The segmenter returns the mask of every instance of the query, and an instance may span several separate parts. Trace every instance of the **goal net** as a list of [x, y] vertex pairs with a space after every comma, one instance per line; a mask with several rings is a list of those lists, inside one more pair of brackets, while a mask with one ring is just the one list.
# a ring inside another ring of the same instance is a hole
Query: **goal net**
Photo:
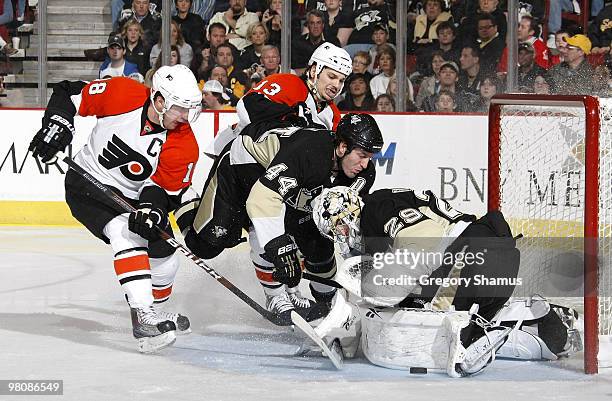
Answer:
[[516, 243], [522, 254], [519, 274], [523, 284], [516, 287], [514, 296], [542, 295], [554, 302], [573, 307], [581, 314], [584, 320], [584, 368], [587, 373], [596, 373], [598, 368], [610, 364], [606, 343], [612, 334], [612, 198], [612, 100], [583, 96], [501, 95], [493, 100], [489, 116], [489, 146], [488, 209], [500, 209], [508, 221], [514, 235], [524, 235]]

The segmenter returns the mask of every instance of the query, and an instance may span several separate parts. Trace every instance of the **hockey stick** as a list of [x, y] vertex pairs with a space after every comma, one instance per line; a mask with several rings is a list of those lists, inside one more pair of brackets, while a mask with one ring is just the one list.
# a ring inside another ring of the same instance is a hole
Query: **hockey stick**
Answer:
[[308, 280], [327, 285], [336, 288], [344, 288], [342, 285], [335, 281], [331, 279], [328, 279], [317, 276], [311, 273], [305, 272], [303, 272], [302, 277]]
[[[280, 326], [287, 326], [292, 324], [291, 320], [284, 319], [280, 316], [265, 309], [227, 279], [218, 273], [203, 260], [198, 257], [177, 241], [163, 229], [156, 227], [159, 236], [175, 249], [179, 251], [185, 256], [190, 259], [212, 277], [237, 296], [258, 313], [273, 324]], [[92, 184], [117, 205], [127, 212], [132, 212], [137, 210], [121, 196], [106, 186], [95, 178], [68, 156], [62, 152], [58, 152], [57, 157], [62, 160], [72, 169], [78, 174]]]
[[341, 370], [343, 367], [343, 355], [339, 343], [337, 339], [332, 343], [330, 348], [320, 336], [316, 332], [305, 319], [300, 316], [297, 312], [293, 311], [292, 310], [291, 315], [292, 322], [297, 327], [315, 343], [320, 347], [323, 354], [328, 357], [336, 369]]

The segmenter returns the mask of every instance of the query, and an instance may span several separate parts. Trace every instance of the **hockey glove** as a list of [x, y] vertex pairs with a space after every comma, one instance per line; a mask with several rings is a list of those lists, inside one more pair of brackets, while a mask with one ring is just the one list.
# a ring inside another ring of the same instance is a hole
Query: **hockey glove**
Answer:
[[273, 279], [290, 287], [294, 287], [298, 285], [301, 279], [302, 273], [300, 262], [297, 254], [298, 250], [297, 246], [289, 236], [285, 235], [281, 235], [268, 242], [264, 247], [266, 259], [273, 263], [275, 268], [273, 272]]
[[315, 126], [312, 115], [311, 111], [305, 103], [301, 102], [296, 105], [292, 108], [291, 112], [284, 116], [283, 120], [289, 122], [294, 126], [303, 127], [310, 127]]
[[153, 207], [152, 203], [140, 203], [139, 208], [131, 213], [128, 220], [128, 224], [129, 230], [150, 241], [158, 239], [159, 237], [156, 227], [158, 227], [164, 230], [169, 226], [168, 214], [164, 209]]
[[71, 143], [75, 130], [71, 120], [59, 114], [53, 114], [43, 117], [42, 123], [42, 127], [37, 133], [31, 142], [29, 148], [34, 157], [39, 157], [43, 163], [47, 163], [51, 161], [58, 152], [63, 150]]

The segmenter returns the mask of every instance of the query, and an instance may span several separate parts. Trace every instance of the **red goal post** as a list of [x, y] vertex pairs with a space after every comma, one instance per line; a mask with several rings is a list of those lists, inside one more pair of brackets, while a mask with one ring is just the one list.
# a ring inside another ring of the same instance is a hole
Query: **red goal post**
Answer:
[[[515, 235], [521, 233], [532, 238], [561, 237], [577, 238], [584, 261], [582, 274], [584, 287], [580, 298], [584, 322], [584, 370], [590, 374], [598, 372], [599, 335], [610, 335], [612, 283], [610, 242], [611, 231], [612, 175], [610, 171], [612, 161], [612, 104], [609, 99], [601, 99], [591, 96], [561, 96], [526, 94], [504, 94], [493, 97], [489, 113], [488, 210], [501, 210], [509, 221]], [[525, 267], [533, 277], [551, 277], [535, 270], [550, 268], [555, 263], [543, 259], [538, 249], [539, 259]], [[529, 244], [529, 238], [523, 242]]]

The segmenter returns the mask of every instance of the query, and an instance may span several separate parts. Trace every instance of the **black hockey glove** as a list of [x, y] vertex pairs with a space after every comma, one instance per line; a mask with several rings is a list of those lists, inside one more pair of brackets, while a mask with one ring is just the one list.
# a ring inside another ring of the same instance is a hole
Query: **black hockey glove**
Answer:
[[301, 102], [296, 105], [292, 108], [292, 111], [283, 117], [283, 120], [289, 122], [294, 126], [305, 127], [311, 127], [316, 125], [314, 124], [311, 111], [305, 103]]
[[129, 230], [150, 241], [158, 239], [159, 235], [157, 231], [156, 226], [164, 230], [169, 226], [168, 214], [165, 210], [155, 207], [150, 203], [140, 203], [138, 209], [132, 212], [129, 217], [128, 222]]
[[298, 250], [297, 246], [288, 235], [282, 235], [268, 242], [264, 247], [266, 259], [274, 264], [273, 279], [290, 287], [294, 287], [298, 285], [301, 279], [302, 272], [298, 256], [297, 254]]
[[42, 118], [42, 127], [37, 133], [31, 142], [29, 148], [34, 157], [39, 157], [43, 163], [47, 163], [53, 159], [57, 152], [62, 151], [71, 143], [75, 130], [71, 119], [58, 114], [51, 114]]

